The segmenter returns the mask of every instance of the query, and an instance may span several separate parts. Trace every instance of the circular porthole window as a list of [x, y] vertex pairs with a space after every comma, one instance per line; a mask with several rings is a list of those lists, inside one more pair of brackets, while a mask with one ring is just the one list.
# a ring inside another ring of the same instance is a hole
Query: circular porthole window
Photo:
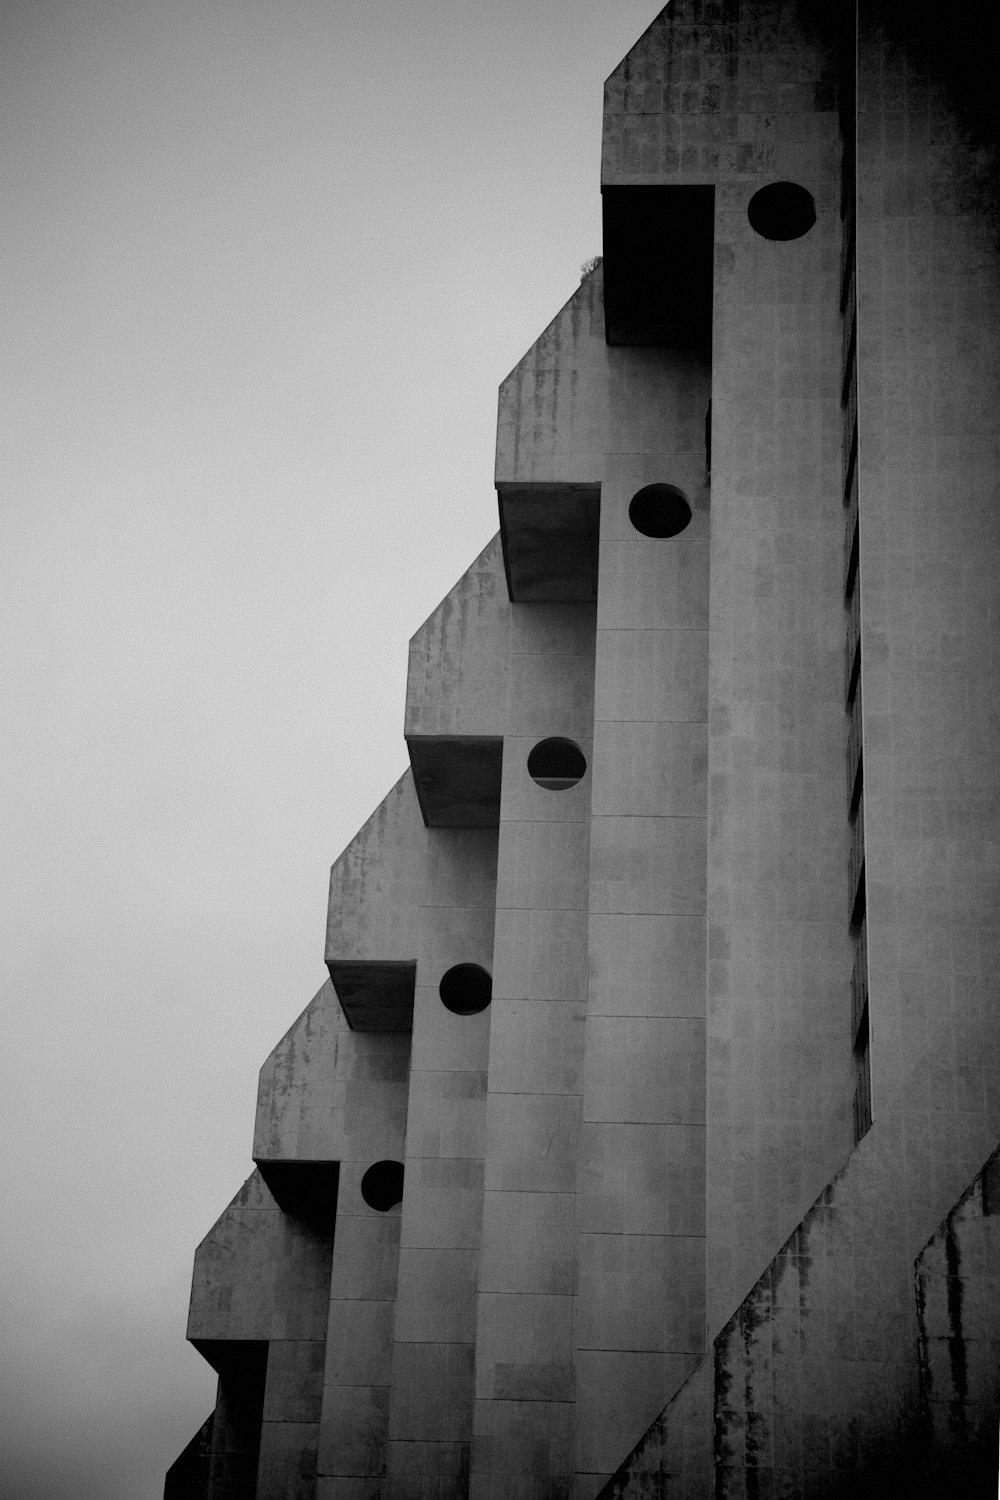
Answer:
[[788, 241], [804, 236], [816, 223], [815, 203], [810, 193], [799, 184], [782, 181], [769, 184], [753, 195], [748, 206], [748, 218], [753, 229], [764, 238], [776, 241]]
[[692, 510], [683, 493], [673, 485], [655, 484], [643, 488], [634, 496], [629, 506], [629, 518], [635, 529], [645, 536], [653, 538], [669, 538], [679, 535], [692, 521]]
[[403, 1195], [404, 1168], [401, 1162], [390, 1160], [383, 1160], [375, 1163], [366, 1170], [361, 1181], [361, 1192], [366, 1205], [379, 1212], [385, 1212], [399, 1204]]
[[541, 741], [530, 752], [527, 762], [528, 773], [538, 786], [551, 790], [563, 790], [576, 785], [586, 772], [587, 766], [586, 758], [579, 746], [569, 739], [555, 737]]
[[442, 977], [439, 987], [439, 994], [442, 1002], [449, 1011], [460, 1016], [467, 1016], [480, 1013], [490, 1005], [492, 997], [492, 978], [488, 971], [476, 964], [464, 963], [452, 967]]

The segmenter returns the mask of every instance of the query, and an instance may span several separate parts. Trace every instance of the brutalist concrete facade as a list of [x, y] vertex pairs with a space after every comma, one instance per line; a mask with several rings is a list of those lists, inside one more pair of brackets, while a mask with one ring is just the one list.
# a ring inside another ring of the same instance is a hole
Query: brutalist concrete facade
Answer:
[[222, 1500], [471, 1500], [882, 1495], [921, 1483], [968, 1496], [994, 1494], [1000, 1387], [1000, 439], [1000, 278], [997, 132], [976, 55], [988, 8], [964, 8], [959, 36], [911, 5], [819, 7], [776, 0], [673, 0], [607, 80], [603, 152], [604, 256], [500, 388], [496, 472], [501, 531], [411, 641], [405, 724], [411, 767], [332, 869], [325, 984], [261, 1070], [253, 1175], [197, 1251], [188, 1336], [220, 1372], [218, 1407], [169, 1472], [165, 1495]]

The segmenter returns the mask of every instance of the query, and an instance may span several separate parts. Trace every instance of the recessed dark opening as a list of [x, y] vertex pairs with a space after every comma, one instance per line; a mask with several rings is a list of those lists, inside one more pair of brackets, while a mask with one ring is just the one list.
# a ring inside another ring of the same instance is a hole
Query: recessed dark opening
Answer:
[[854, 1050], [859, 1056], [863, 1054], [869, 1043], [869, 1015], [868, 1004], [866, 1001], [854, 1043]]
[[629, 506], [629, 519], [638, 532], [652, 538], [669, 538], [680, 534], [692, 521], [691, 507], [682, 492], [672, 485], [656, 484], [642, 488], [633, 498]]
[[850, 926], [856, 932], [860, 927], [866, 913], [866, 894], [865, 867], [862, 863], [858, 884], [850, 920]]
[[983, 1209], [984, 1215], [989, 1216], [1000, 1215], [1000, 1152], [996, 1152], [987, 1162], [982, 1171], [981, 1178]]
[[752, 196], [748, 207], [748, 218], [753, 229], [764, 238], [777, 241], [787, 241], [802, 237], [812, 228], [816, 221], [815, 203], [810, 193], [799, 184], [784, 181], [768, 184]]
[[488, 971], [476, 964], [464, 963], [452, 967], [443, 975], [439, 987], [440, 998], [445, 1007], [454, 1014], [465, 1016], [480, 1013], [490, 1005], [492, 996], [492, 978]]
[[527, 768], [530, 776], [541, 787], [552, 790], [566, 789], [578, 783], [586, 772], [587, 762], [579, 746], [572, 741], [564, 738], [554, 737], [542, 741], [533, 748], [528, 757]]
[[390, 1160], [382, 1160], [369, 1167], [362, 1177], [361, 1186], [362, 1197], [367, 1205], [376, 1211], [385, 1212], [401, 1202], [403, 1193], [404, 1168], [401, 1162]]

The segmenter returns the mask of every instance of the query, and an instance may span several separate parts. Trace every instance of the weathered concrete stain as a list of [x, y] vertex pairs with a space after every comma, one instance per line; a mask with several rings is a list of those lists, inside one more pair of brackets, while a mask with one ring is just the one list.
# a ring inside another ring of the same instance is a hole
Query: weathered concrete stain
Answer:
[[914, 1297], [916, 1314], [921, 1432], [925, 1466], [935, 1482], [966, 1485], [968, 1494], [995, 1492], [995, 1441], [997, 1410], [1000, 1405], [1000, 1372], [989, 1330], [974, 1310], [1000, 1306], [1000, 1233], [989, 1210], [986, 1185], [1000, 1162], [1000, 1149], [993, 1154], [930, 1239], [914, 1262]]
[[948, 1278], [948, 1300], [949, 1330], [948, 1346], [954, 1395], [951, 1405], [952, 1423], [958, 1440], [962, 1441], [966, 1434], [966, 1402], [968, 1394], [968, 1376], [962, 1316], [963, 1294], [961, 1255], [954, 1214], [948, 1217], [946, 1233], [946, 1251]]

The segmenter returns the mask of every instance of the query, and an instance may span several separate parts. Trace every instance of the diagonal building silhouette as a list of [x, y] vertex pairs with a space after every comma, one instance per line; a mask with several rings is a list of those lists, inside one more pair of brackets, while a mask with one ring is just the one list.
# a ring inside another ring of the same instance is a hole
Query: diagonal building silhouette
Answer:
[[558, 1500], [994, 1494], [1000, 1385], [1000, 283], [997, 148], [986, 5], [963, 6], [960, 28], [915, 5], [673, 0], [606, 81], [602, 172], [604, 255], [500, 387], [496, 465], [500, 531], [411, 641], [405, 716], [410, 768], [332, 868], [325, 984], [262, 1067], [251, 1176], [196, 1252], [188, 1337], [220, 1374], [217, 1409], [167, 1475], [167, 1500]]

